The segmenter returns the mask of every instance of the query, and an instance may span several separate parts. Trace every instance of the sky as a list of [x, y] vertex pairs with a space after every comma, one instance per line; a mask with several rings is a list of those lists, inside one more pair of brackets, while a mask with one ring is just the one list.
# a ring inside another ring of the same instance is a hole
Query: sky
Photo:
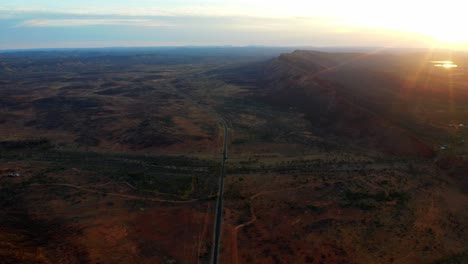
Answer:
[[207, 46], [231, 45], [238, 46], [256, 45], [279, 46], [350, 47], [354, 46], [369, 47], [443, 47], [468, 49], [468, 36], [462, 27], [468, 23], [465, 18], [463, 1], [455, 0], [433, 1], [401, 0], [385, 1], [349, 0], [289, 0], [285, 1], [265, 0], [81, 0], [0, 0], [0, 49], [59, 48], [149, 46], [184, 46], [188, 45]]

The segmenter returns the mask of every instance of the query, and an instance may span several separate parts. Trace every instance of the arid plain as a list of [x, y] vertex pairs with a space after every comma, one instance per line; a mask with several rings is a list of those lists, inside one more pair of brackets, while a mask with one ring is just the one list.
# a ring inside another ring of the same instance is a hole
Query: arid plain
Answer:
[[[468, 167], [468, 55], [462, 53], [430, 52], [393, 52], [346, 53], [297, 50], [292, 52], [277, 50], [256, 55], [250, 50], [180, 48], [169, 52], [165, 50], [98, 50], [0, 53], [0, 259], [6, 263], [209, 263], [210, 257], [223, 135], [218, 116], [229, 124], [221, 256], [222, 263], [463, 263], [467, 261]], [[436, 67], [434, 61], [456, 62], [457, 67]]]

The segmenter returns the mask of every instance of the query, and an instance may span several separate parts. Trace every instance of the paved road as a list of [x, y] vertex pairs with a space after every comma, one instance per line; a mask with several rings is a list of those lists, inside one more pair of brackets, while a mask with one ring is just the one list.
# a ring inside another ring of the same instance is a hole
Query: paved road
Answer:
[[225, 120], [221, 117], [214, 111], [201, 104], [183, 92], [177, 89], [175, 89], [178, 94], [194, 103], [198, 107], [208, 112], [212, 117], [216, 118], [219, 123], [223, 126], [223, 149], [221, 163], [221, 168], [219, 182], [218, 198], [216, 208], [215, 221], [213, 243], [211, 261], [212, 264], [218, 264], [220, 242], [220, 238], [222, 229], [223, 207], [224, 182], [225, 174], [225, 162], [227, 159], [227, 153], [228, 131], [228, 126]]
[[225, 162], [227, 158], [227, 150], [228, 130], [226, 122], [222, 118], [218, 118], [219, 122], [223, 125], [224, 131], [224, 139], [222, 156], [221, 163], [221, 170], [219, 182], [218, 198], [217, 202], [215, 220], [214, 234], [212, 254], [211, 263], [216, 264], [218, 263], [219, 253], [220, 240], [222, 228], [223, 210], [223, 199], [224, 189], [225, 167]]

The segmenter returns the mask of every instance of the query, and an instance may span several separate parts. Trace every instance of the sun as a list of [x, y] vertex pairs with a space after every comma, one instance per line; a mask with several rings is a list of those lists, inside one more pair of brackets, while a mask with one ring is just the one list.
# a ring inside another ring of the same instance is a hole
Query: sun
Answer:
[[422, 32], [432, 37], [434, 41], [438, 42], [442, 44], [459, 44], [464, 42], [468, 42], [468, 38], [459, 24], [458, 24], [449, 18], [441, 18], [435, 20], [426, 27], [421, 29]]
[[[429, 37], [436, 45], [443, 46], [455, 46], [464, 43], [468, 43], [468, 34], [465, 34], [466, 30], [464, 29], [465, 21], [460, 21], [460, 17], [448, 12], [444, 12], [438, 13], [434, 12], [430, 15], [426, 14], [427, 15], [421, 14], [413, 17], [409, 17], [400, 19], [400, 23], [395, 25], [394, 29], [401, 30], [401, 31], [418, 33]], [[390, 25], [393, 22], [389, 22]]]
[[432, 6], [432, 9], [428, 13], [414, 12], [414, 16], [408, 18], [404, 23], [400, 25], [400, 29], [407, 29], [414, 32], [423, 34], [431, 38], [434, 44], [442, 46], [456, 46], [464, 43], [468, 43], [468, 35], [465, 28], [466, 23], [464, 14], [460, 14], [460, 9], [463, 10], [463, 8], [449, 8], [445, 5], [441, 5], [439, 6]]
[[403, 25], [399, 25], [394, 29], [409, 33], [421, 34], [427, 38], [434, 46], [442, 48], [454, 48], [468, 44], [468, 34], [465, 34], [464, 23], [460, 23], [459, 19], [454, 17], [450, 14], [437, 14], [439, 15], [428, 17], [417, 17], [413, 18], [418, 22], [408, 21]]
[[[419, 1], [394, 0], [391, 5], [386, 5], [384, 9], [379, 5], [374, 4], [370, 1], [358, 0], [353, 1], [349, 1], [350, 5], [345, 8], [340, 8], [342, 12], [336, 15], [347, 25], [373, 29], [375, 33], [381, 30], [389, 30], [389, 32], [400, 32], [402, 36], [413, 36], [414, 39], [419, 39], [431, 42], [436, 46], [456, 46], [468, 43], [468, 35], [465, 27], [468, 23], [466, 17], [464, 5], [459, 2], [454, 0], [434, 1], [428, 1], [423, 4]], [[357, 9], [356, 6], [365, 6], [366, 8]]]

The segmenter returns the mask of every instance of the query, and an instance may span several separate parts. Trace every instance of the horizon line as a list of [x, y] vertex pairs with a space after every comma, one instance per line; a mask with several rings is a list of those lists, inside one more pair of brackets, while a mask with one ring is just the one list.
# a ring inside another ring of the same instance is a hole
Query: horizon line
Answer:
[[302, 45], [257, 45], [253, 44], [251, 45], [150, 45], [146, 46], [146, 45], [112, 46], [100, 46], [92, 47], [94, 46], [82, 47], [49, 47], [27, 48], [0, 48], [0, 52], [10, 52], [33, 51], [42, 51], [65, 50], [88, 50], [111, 49], [124, 49], [161, 48], [227, 48], [225, 49], [234, 48], [295, 48], [332, 49], [368, 49], [391, 50], [437, 50], [444, 51], [467, 52], [468, 50], [464, 49], [424, 47], [395, 47], [373, 46], [324, 46]]

